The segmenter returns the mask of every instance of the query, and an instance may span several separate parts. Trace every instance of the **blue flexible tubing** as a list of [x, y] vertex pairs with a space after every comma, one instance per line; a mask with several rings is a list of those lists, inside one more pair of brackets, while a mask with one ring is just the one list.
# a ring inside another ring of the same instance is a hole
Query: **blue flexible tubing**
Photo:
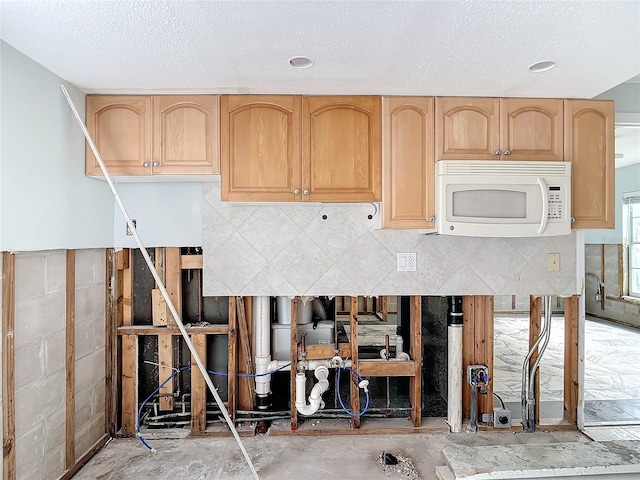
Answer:
[[[177, 375], [183, 371], [191, 369], [191, 365], [187, 365], [176, 370], [155, 389], [142, 403], [138, 411], [136, 426], [136, 434], [141, 443], [150, 451], [156, 451], [145, 440], [140, 432], [142, 411], [147, 402], [153, 398], [158, 393], [160, 389]], [[284, 369], [290, 365], [290, 363], [288, 363], [272, 371], [259, 374], [235, 374], [239, 377], [260, 377], [270, 375]], [[219, 376], [229, 376], [228, 372], [218, 372], [207, 369], [207, 373]]]
[[365, 395], [366, 401], [364, 409], [359, 413], [354, 413], [347, 409], [342, 400], [340, 390], [340, 374], [341, 370], [346, 370], [356, 375], [359, 381], [363, 380], [361, 376], [354, 370], [350, 368], [346, 367], [338, 368], [337, 382], [338, 398], [340, 404], [343, 410], [349, 415], [353, 417], [360, 417], [364, 415], [368, 409], [370, 401], [370, 396], [368, 391], [365, 391]]

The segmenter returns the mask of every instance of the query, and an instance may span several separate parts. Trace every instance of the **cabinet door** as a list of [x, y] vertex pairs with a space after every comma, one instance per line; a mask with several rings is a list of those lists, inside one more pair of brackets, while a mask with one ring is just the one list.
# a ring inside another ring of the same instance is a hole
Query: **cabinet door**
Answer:
[[248, 201], [288, 201], [301, 199], [300, 156], [300, 124], [301, 98], [297, 96], [266, 96], [256, 95], [242, 96], [223, 96], [221, 104], [221, 194], [223, 200]]
[[563, 146], [563, 101], [559, 99], [531, 99], [512, 98], [500, 100], [500, 145], [504, 160], [539, 160], [562, 161], [564, 157]]
[[381, 197], [381, 136], [380, 97], [366, 96], [347, 96], [341, 97], [320, 96], [303, 98], [303, 194], [303, 201], [334, 202], [364, 202], [379, 201]]
[[500, 150], [499, 141], [499, 98], [450, 97], [435, 98], [435, 124], [436, 138], [435, 142], [436, 154], [435, 160], [486, 160], [499, 159], [500, 154], [496, 155], [495, 152]]
[[614, 105], [612, 101], [578, 100], [564, 100], [565, 120], [565, 137], [564, 141], [565, 161], [570, 161], [572, 165], [572, 215], [575, 220], [572, 226], [575, 229], [597, 229], [614, 228]]
[[[110, 175], [149, 175], [151, 171], [151, 132], [152, 98], [148, 96], [90, 96], [86, 96], [86, 120], [87, 128]], [[87, 144], [86, 153], [86, 175], [102, 176], [102, 172], [93, 154]]]
[[434, 195], [434, 148], [433, 144], [434, 126], [434, 99], [430, 97], [383, 97], [382, 104], [382, 197], [383, 228], [434, 228], [433, 218], [435, 214]]
[[153, 174], [210, 174], [219, 173], [219, 97], [214, 95], [198, 95], [194, 96], [180, 95], [178, 96], [155, 96], [153, 100], [154, 104], [154, 113]]

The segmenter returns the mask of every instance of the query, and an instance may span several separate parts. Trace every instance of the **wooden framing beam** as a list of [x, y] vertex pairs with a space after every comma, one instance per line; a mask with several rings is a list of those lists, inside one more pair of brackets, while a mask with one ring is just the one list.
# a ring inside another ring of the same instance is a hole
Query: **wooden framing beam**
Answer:
[[[178, 314], [182, 317], [182, 297], [181, 293], [182, 279], [182, 274], [180, 248], [176, 247], [167, 247], [165, 250], [165, 285], [170, 298]], [[175, 321], [169, 312], [167, 325], [170, 326], [175, 327]]]
[[[335, 344], [325, 344], [321, 345], [307, 345], [306, 348], [307, 353], [306, 360], [325, 359], [331, 358], [337, 354], [334, 351]], [[351, 345], [347, 343], [339, 343], [339, 351], [338, 355], [343, 358], [349, 358], [352, 356]]]
[[[195, 435], [204, 433], [206, 429], [206, 411], [207, 389], [205, 381], [199, 369], [191, 369], [191, 433]], [[198, 355], [205, 363], [207, 356], [206, 341], [207, 337], [202, 333], [197, 335], [192, 335], [191, 340]], [[195, 365], [195, 359], [191, 356], [191, 365]]]
[[[247, 324], [247, 318], [245, 314], [245, 305], [242, 297], [238, 297], [236, 300], [237, 316], [238, 330], [242, 354], [241, 369], [244, 373], [255, 374], [254, 362], [253, 361], [249, 331]], [[251, 377], [243, 377], [249, 389], [248, 395], [250, 399], [255, 399], [255, 378]], [[253, 407], [253, 402], [251, 402], [251, 407]]]
[[297, 430], [298, 426], [297, 410], [295, 405], [296, 391], [296, 384], [295, 380], [297, 371], [298, 355], [297, 324], [298, 296], [291, 301], [291, 320], [292, 318], [290, 333], [290, 359], [291, 363], [290, 370], [290, 429], [293, 431]]
[[117, 332], [118, 313], [117, 300], [118, 256], [112, 248], [108, 248], [105, 252], [106, 260], [105, 270], [106, 274], [106, 289], [105, 296], [106, 300], [105, 313], [105, 426], [105, 431], [111, 435], [115, 435], [117, 428], [117, 408], [119, 395], [117, 377], [117, 364], [118, 360], [117, 349]]
[[[359, 371], [358, 354], [358, 297], [351, 297], [350, 308], [350, 339], [352, 354], [352, 369], [357, 372]], [[357, 375], [351, 374], [350, 377], [351, 413], [358, 414], [360, 410], [358, 379]], [[360, 429], [361, 421], [360, 417], [351, 417], [350, 424], [352, 429]]]
[[578, 328], [579, 306], [579, 295], [565, 298], [564, 305], [565, 333], [564, 356], [564, 411], [563, 416], [565, 420], [573, 424], [577, 424], [578, 394], [578, 388], [579, 384], [578, 375]]
[[422, 381], [421, 374], [422, 352], [422, 323], [421, 318], [422, 314], [421, 301], [421, 296], [412, 296], [410, 300], [410, 330], [411, 334], [410, 347], [410, 357], [415, 364], [414, 369], [414, 375], [410, 380], [410, 387], [411, 417], [413, 421], [414, 427], [421, 427], [422, 397]]
[[[417, 372], [417, 363], [414, 361], [388, 361], [383, 359], [363, 360], [362, 359], [358, 361], [359, 367], [359, 374], [364, 377], [365, 376], [375, 377], [376, 376], [393, 377], [404, 376], [415, 377]], [[410, 395], [413, 406], [413, 396]]]
[[470, 419], [471, 388], [466, 379], [466, 374], [467, 366], [475, 364], [475, 308], [476, 296], [463, 296], [462, 308], [464, 313], [463, 332], [463, 380], [462, 384], [463, 388], [463, 419]]
[[[530, 316], [529, 339], [529, 351], [538, 338], [541, 330], [542, 302], [542, 297], [536, 297], [530, 296]], [[534, 391], [536, 424], [540, 424], [540, 373], [538, 368], [535, 375], [535, 384]], [[529, 363], [529, 369], [531, 369], [538, 357], [537, 350], [532, 356]]]
[[[163, 336], [158, 337], [158, 384], [160, 384], [173, 374], [173, 346], [174, 344], [172, 336]], [[174, 257], [169, 262], [167, 257], [175, 256], [175, 252], [168, 253], [170, 249], [158, 247], [155, 250], [155, 267], [161, 279], [163, 279], [169, 293], [169, 280], [176, 281], [176, 272], [170, 272], [171, 269], [179, 269], [179, 264], [176, 264]], [[165, 300], [162, 296], [157, 284], [156, 288], [152, 290], [152, 306], [153, 324], [156, 326], [165, 326], [169, 324], [169, 314]], [[161, 387], [159, 393], [159, 407], [160, 411], [172, 411], [174, 407], [174, 380], [171, 380]], [[179, 293], [170, 299], [175, 303], [180, 301], [180, 288], [176, 289], [174, 285], [172, 291]], [[181, 271], [177, 271], [177, 278], [180, 279]]]
[[125, 436], [134, 436], [136, 433], [136, 427], [138, 404], [138, 336], [134, 335], [125, 335], [121, 337], [122, 341], [122, 422], [122, 434]]
[[66, 430], [65, 439], [65, 468], [70, 469], [75, 463], [75, 361], [75, 293], [76, 288], [75, 277], [76, 259], [75, 250], [66, 250], [66, 284], [65, 355], [65, 403], [66, 407], [65, 416], [65, 424]]
[[127, 258], [126, 262], [123, 261], [122, 280], [122, 325], [129, 326], [133, 324], [133, 249], [126, 249], [125, 254]]
[[228, 360], [228, 393], [227, 402], [229, 415], [235, 423], [236, 416], [237, 394], [237, 321], [236, 297], [230, 296], [228, 299]]
[[[170, 336], [182, 335], [177, 327], [157, 327], [146, 325], [133, 325], [131, 326], [122, 326], [117, 328], [117, 335], [147, 335]], [[226, 325], [208, 325], [210, 326], [198, 327], [199, 326], [186, 328], [188, 334], [201, 334], [224, 335], [229, 333], [229, 327]]]
[[184, 269], [203, 269], [203, 255], [181, 255], [181, 267], [184, 271]]
[[[253, 410], [255, 399], [255, 379], [250, 377], [238, 377], [238, 408], [241, 410]], [[244, 312], [247, 329], [247, 335], [249, 340], [250, 350], [253, 351], [252, 338], [252, 309], [253, 301], [252, 297], [248, 296], [243, 298], [244, 304]], [[249, 372], [244, 362], [240, 362], [238, 366], [238, 373], [256, 373], [254, 372]]]
[[15, 427], [15, 352], [14, 347], [15, 309], [15, 254], [10, 252], [3, 252], [3, 264], [2, 273], [3, 277], [2, 292], [2, 409], [3, 419], [2, 423], [3, 433], [3, 480], [16, 480]]

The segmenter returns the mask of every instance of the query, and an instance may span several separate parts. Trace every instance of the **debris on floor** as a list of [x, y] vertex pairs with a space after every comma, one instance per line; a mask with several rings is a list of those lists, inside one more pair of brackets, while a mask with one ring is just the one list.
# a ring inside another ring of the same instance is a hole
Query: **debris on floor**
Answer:
[[404, 478], [411, 479], [416, 479], [420, 478], [419, 474], [410, 458], [401, 454], [394, 454], [383, 451], [377, 460], [387, 474], [397, 474]]

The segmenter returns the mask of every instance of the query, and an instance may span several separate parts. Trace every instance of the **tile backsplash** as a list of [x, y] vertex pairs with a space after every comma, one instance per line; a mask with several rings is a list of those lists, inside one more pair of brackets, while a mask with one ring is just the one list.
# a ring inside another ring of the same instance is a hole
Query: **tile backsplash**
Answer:
[[[576, 275], [576, 234], [556, 237], [516, 238], [488, 238], [447, 236], [421, 233], [417, 231], [381, 229], [380, 204], [233, 203], [220, 201], [220, 184], [209, 184], [204, 188], [203, 221], [204, 277], [203, 291], [205, 296], [310, 295], [541, 295], [549, 294], [570, 295], [579, 293]], [[396, 253], [416, 252], [417, 268], [415, 272], [397, 272]], [[547, 253], [560, 253], [560, 272], [547, 272]]]

